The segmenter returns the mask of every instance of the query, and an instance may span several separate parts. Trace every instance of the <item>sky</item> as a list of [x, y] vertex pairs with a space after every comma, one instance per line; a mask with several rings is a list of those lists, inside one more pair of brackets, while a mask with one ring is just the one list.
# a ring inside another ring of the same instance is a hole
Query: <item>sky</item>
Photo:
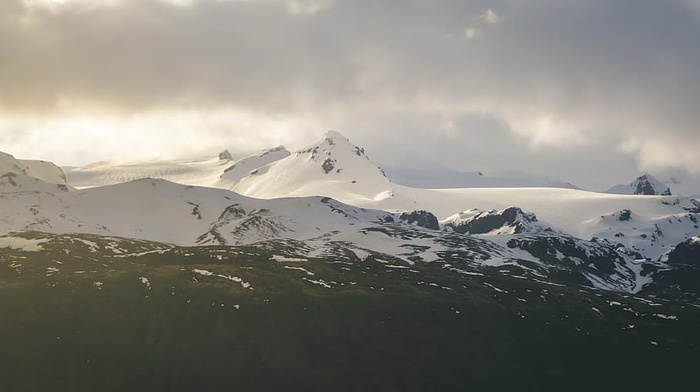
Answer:
[[1, 0], [0, 5], [0, 149], [21, 158], [44, 159], [68, 166], [106, 160], [163, 159], [210, 154], [226, 149], [241, 153], [283, 144], [294, 150], [312, 142], [330, 128], [340, 132], [365, 148], [376, 163], [397, 167], [428, 166], [489, 173], [517, 170], [545, 176], [596, 189], [631, 180], [645, 170], [665, 179], [674, 176], [700, 182], [700, 0], [151, 0]]

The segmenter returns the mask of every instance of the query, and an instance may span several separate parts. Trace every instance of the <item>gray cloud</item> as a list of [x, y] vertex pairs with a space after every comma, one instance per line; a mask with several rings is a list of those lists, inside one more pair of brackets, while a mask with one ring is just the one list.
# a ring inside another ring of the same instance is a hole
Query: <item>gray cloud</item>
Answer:
[[[464, 169], [501, 170], [514, 165], [561, 177], [573, 172], [568, 180], [593, 183], [583, 168], [594, 167], [599, 177], [603, 163], [612, 168], [602, 181], [633, 175], [635, 170], [677, 168], [700, 174], [697, 103], [700, 99], [700, 15], [696, 0], [544, 0], [456, 1], [389, 0], [376, 2], [342, 0], [192, 1], [181, 7], [164, 0], [114, 0], [110, 6], [75, 0], [61, 7], [28, 9], [21, 0], [5, 0], [0, 7], [0, 110], [7, 115], [47, 119], [46, 132], [51, 132], [51, 119], [60, 118], [68, 107], [82, 115], [128, 117], [155, 111], [199, 110], [203, 113], [229, 107], [251, 112], [264, 119], [301, 118], [295, 125], [306, 134], [315, 127], [336, 128], [374, 151], [380, 160], [399, 159], [379, 140], [407, 150], [420, 143], [422, 152]], [[199, 136], [222, 138], [222, 133], [240, 137], [243, 131], [226, 131], [225, 120], [213, 130], [198, 127]], [[292, 141], [293, 126], [282, 136], [265, 138], [275, 141]], [[18, 131], [17, 124], [0, 129], [0, 134]], [[142, 132], [168, 132], [150, 127]]]

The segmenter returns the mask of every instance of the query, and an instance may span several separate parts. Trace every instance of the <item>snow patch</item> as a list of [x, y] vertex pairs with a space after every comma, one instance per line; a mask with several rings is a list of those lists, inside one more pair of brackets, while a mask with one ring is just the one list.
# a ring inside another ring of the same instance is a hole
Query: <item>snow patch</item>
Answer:
[[18, 250], [26, 252], [38, 252], [43, 250], [42, 244], [49, 242], [48, 240], [44, 239], [27, 239], [19, 237], [0, 237], [0, 248]]
[[296, 270], [301, 271], [305, 273], [309, 276], [315, 276], [315, 274], [301, 267], [297, 267], [285, 266], [282, 268], [290, 270]]
[[217, 274], [210, 271], [199, 269], [194, 269], [193, 272], [201, 276], [214, 277], [220, 278], [234, 282], [239, 284], [245, 289], [253, 289], [251, 284], [242, 280], [241, 278], [229, 275]]
[[149, 290], [151, 290], [151, 285], [148, 279], [144, 277], [139, 277], [139, 279], [143, 285], [144, 284], [147, 288]]
[[314, 280], [306, 278], [303, 278], [303, 280], [321, 286], [325, 288], [332, 288], [332, 286], [324, 281], [322, 280]]
[[667, 320], [672, 320], [676, 321], [679, 320], [677, 316], [668, 315], [662, 314], [654, 314], [655, 317], [661, 318]]
[[307, 261], [307, 259], [299, 258], [292, 258], [278, 255], [274, 255], [270, 258], [274, 261], [279, 262], [303, 262]]

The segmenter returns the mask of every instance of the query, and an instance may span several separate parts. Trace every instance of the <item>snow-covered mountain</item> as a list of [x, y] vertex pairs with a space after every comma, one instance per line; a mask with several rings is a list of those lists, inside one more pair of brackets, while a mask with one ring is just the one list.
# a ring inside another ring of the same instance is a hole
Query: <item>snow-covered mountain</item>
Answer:
[[320, 141], [296, 152], [288, 157], [259, 168], [240, 180], [232, 189], [237, 192], [251, 197], [268, 198], [319, 195], [338, 198], [350, 204], [385, 198], [391, 195], [393, 185], [382, 170], [368, 158], [363, 149], [354, 145], [344, 136], [334, 131], [328, 131]]
[[625, 185], [617, 185], [612, 187], [606, 191], [608, 193], [630, 195], [642, 195], [653, 196], [655, 195], [668, 196], [672, 195], [670, 188], [662, 182], [650, 174], [649, 173], [645, 173], [634, 181]]
[[[330, 132], [319, 142], [288, 157], [257, 169], [230, 189], [251, 197], [270, 199], [288, 196], [303, 197], [320, 195], [334, 198], [345, 203], [367, 208], [396, 212], [424, 210], [434, 214], [438, 220], [447, 222], [457, 214], [468, 210], [497, 211], [515, 207], [537, 216], [557, 231], [567, 233], [577, 238], [588, 239], [599, 238], [615, 243], [620, 243], [650, 259], [658, 259], [679, 242], [698, 232], [694, 214], [700, 210], [697, 202], [690, 198], [680, 197], [654, 197], [635, 195], [617, 195], [572, 189], [531, 187], [517, 188], [418, 189], [392, 183], [375, 164], [368, 159], [363, 150], [338, 133]], [[625, 210], [634, 215], [631, 220], [617, 219]], [[513, 228], [502, 228], [503, 233]]]
[[[273, 199], [253, 199], [225, 190], [181, 185], [166, 181], [145, 179], [121, 184], [65, 193], [14, 192], [0, 194], [3, 208], [0, 212], [0, 233], [33, 231], [60, 234], [82, 233], [110, 237], [124, 237], [186, 246], [213, 245], [254, 245], [273, 250], [283, 257], [302, 258], [313, 257], [334, 258], [362, 260], [372, 257], [408, 266], [418, 262], [440, 262], [472, 269], [507, 267], [523, 276], [534, 273], [541, 278], [567, 271], [567, 276], [576, 276], [571, 282], [586, 282], [592, 286], [620, 291], [635, 292], [642, 289], [634, 258], [606, 244], [583, 241], [561, 234], [551, 241], [561, 248], [562, 259], [560, 264], [548, 254], [540, 254], [530, 245], [534, 239], [514, 233], [491, 240], [443, 230], [438, 227], [421, 227], [390, 212], [358, 208], [323, 196]], [[589, 258], [596, 254], [607, 255], [604, 261]]]
[[[597, 238], [620, 244], [650, 259], [657, 260], [678, 243], [698, 233], [695, 214], [700, 208], [694, 199], [682, 197], [652, 197], [632, 194], [633, 187], [628, 185], [629, 195], [620, 195], [591, 192], [574, 189], [533, 187], [503, 188], [420, 189], [399, 185], [389, 180], [378, 166], [370, 160], [362, 149], [337, 132], [328, 132], [320, 141], [292, 154], [280, 147], [234, 161], [215, 159], [206, 161], [134, 163], [126, 165], [102, 164], [94, 165], [69, 172], [69, 178], [90, 173], [89, 181], [73, 185], [99, 185], [105, 182], [111, 183], [123, 178], [159, 177], [185, 184], [223, 188], [251, 197], [269, 199], [284, 197], [330, 197], [350, 205], [398, 213], [424, 210], [434, 215], [445, 227], [468, 221], [478, 215], [478, 222], [504, 220], [497, 212], [514, 207], [527, 214], [534, 214], [556, 232], [562, 232], [586, 240]], [[647, 175], [634, 183], [644, 190], [646, 183], [664, 192], [653, 177]], [[494, 228], [496, 234], [522, 230], [513, 225]], [[533, 224], [520, 220], [517, 227], [540, 227], [540, 223]]]
[[60, 191], [64, 192], [69, 190], [64, 173], [60, 168], [52, 163], [43, 161], [23, 160], [19, 160], [11, 155], [0, 152], [0, 192], [39, 191], [44, 191], [49, 192], [56, 191]]
[[669, 252], [680, 243], [699, 236], [700, 202], [691, 198], [667, 196], [619, 195], [560, 188], [497, 188], [419, 189], [393, 184], [362, 150], [337, 132], [328, 132], [320, 141], [292, 154], [280, 147], [234, 161], [229, 153], [207, 160], [112, 164], [103, 163], [70, 170], [68, 178], [83, 180], [73, 185], [91, 186], [150, 175], [171, 179], [145, 179], [69, 192], [60, 192], [57, 186], [41, 180], [62, 180], [57, 168], [47, 163], [22, 163], [7, 155], [1, 162], [22, 181], [49, 186], [45, 189], [21, 187], [1, 188], [0, 233], [35, 231], [59, 234], [75, 233], [132, 238], [186, 246], [203, 245], [250, 245], [270, 247], [287, 253], [285, 257], [340, 257], [349, 253], [361, 261], [369, 256], [409, 264], [419, 262], [462, 263], [470, 268], [508, 268], [543, 277], [553, 276], [606, 289], [637, 292], [654, 279], [643, 268], [668, 259]]

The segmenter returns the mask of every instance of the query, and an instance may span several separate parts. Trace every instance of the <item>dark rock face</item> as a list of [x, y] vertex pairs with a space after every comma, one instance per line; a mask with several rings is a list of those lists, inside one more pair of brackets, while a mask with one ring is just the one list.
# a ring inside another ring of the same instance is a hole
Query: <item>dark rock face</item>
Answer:
[[634, 192], [637, 195], [656, 195], [656, 191], [646, 178], [642, 177], [637, 183], [637, 186]]
[[700, 242], [696, 242], [694, 239], [690, 239], [677, 245], [668, 255], [668, 263], [675, 266], [680, 265], [686, 265], [700, 267]]
[[700, 243], [691, 238], [677, 245], [668, 255], [668, 267], [660, 268], [656, 265], [652, 265], [648, 268], [653, 277], [653, 281], [649, 286], [644, 288], [643, 294], [651, 294], [670, 299], [684, 299], [694, 301], [700, 300]]
[[0, 179], [5, 180], [10, 184], [13, 186], [18, 186], [17, 181], [16, 183], [15, 179], [17, 176], [17, 174], [12, 172], [9, 172], [5, 174], [1, 176], [0, 175]]
[[620, 212], [619, 221], [630, 221], [631, 219], [631, 211], [627, 209], [625, 209]]
[[334, 170], [335, 168], [335, 163], [336, 161], [330, 158], [329, 158], [325, 160], [322, 165], [322, 168], [326, 174], [327, 174]]
[[232, 154], [227, 150], [225, 150], [220, 153], [219, 154], [219, 159], [222, 160], [233, 160]]
[[663, 190], [656, 190], [647, 176], [648, 175], [644, 175], [636, 179], [636, 187], [633, 194], [640, 195], [654, 195], [671, 196], [670, 187]]
[[505, 226], [515, 227], [515, 234], [523, 233], [523, 223], [529, 223], [538, 222], [537, 217], [533, 214], [523, 212], [519, 207], [511, 207], [504, 210], [499, 214], [492, 211], [479, 214], [472, 219], [458, 224], [449, 224], [448, 227], [450, 227], [456, 232], [462, 234], [484, 234]]
[[558, 236], [529, 236], [527, 237], [511, 239], [506, 245], [510, 248], [518, 248], [526, 251], [544, 262], [551, 264], [557, 264], [562, 263], [574, 266], [581, 264], [584, 266], [593, 266], [597, 270], [611, 275], [615, 270], [615, 264], [622, 261], [622, 257], [613, 247], [593, 242], [585, 242], [568, 237]]
[[402, 213], [399, 218], [401, 221], [405, 221], [411, 224], [416, 224], [417, 226], [426, 228], [434, 230], [439, 230], [439, 223], [437, 217], [433, 214], [427, 211], [420, 210], [407, 213]]

